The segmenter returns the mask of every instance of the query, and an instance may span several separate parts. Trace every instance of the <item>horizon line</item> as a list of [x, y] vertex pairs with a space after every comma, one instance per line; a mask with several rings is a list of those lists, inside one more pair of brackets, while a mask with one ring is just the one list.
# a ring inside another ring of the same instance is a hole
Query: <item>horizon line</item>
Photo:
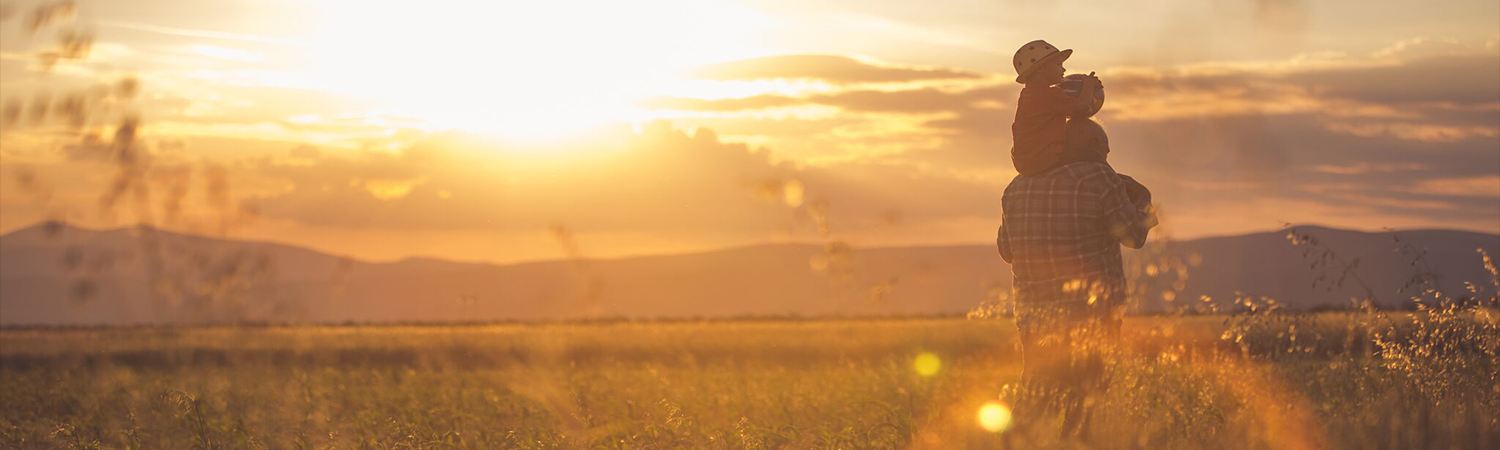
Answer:
[[[65, 227], [91, 232], [127, 231], [139, 227], [190, 237], [251, 244], [275, 245], [309, 251], [328, 256], [366, 264], [395, 264], [415, 260], [433, 260], [451, 263], [509, 266], [579, 261], [615, 261], [642, 258], [685, 256], [698, 255], [772, 246], [811, 246], [826, 245], [822, 240], [802, 240], [783, 242], [765, 242], [719, 247], [703, 250], [661, 253], [649, 253], [604, 257], [529, 259], [505, 262], [489, 260], [467, 260], [438, 256], [412, 254], [395, 259], [369, 259], [332, 252], [309, 245], [284, 241], [215, 236], [195, 231], [182, 230], [141, 223], [113, 227], [97, 228], [75, 224], [66, 220], [48, 219], [7, 230], [0, 230], [0, 238], [10, 236], [18, 232], [45, 226], [49, 223], [58, 223]], [[1290, 224], [1279, 228], [1234, 234], [1212, 234], [1187, 239], [1173, 240], [1168, 242], [1188, 242], [1204, 240], [1240, 237], [1285, 231], [1294, 228], [1310, 227], [1370, 234], [1431, 231], [1472, 233], [1500, 237], [1500, 232], [1488, 232], [1455, 228], [1419, 228], [1397, 229], [1384, 228], [1373, 230], [1342, 228], [1312, 223]], [[987, 242], [965, 243], [902, 244], [853, 247], [854, 250], [877, 250], [968, 247], [994, 245]]]

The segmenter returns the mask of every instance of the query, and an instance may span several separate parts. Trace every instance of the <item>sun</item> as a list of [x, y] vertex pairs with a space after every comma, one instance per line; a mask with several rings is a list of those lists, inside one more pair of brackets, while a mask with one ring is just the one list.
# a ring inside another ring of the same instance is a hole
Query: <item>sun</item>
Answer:
[[436, 128], [454, 128], [515, 138], [562, 137], [613, 122], [634, 122], [643, 116], [636, 106], [642, 98], [670, 93], [685, 83], [675, 76], [689, 67], [764, 54], [753, 38], [771, 21], [764, 15], [728, 2], [709, 0], [482, 2], [451, 0], [414, 2], [328, 0], [321, 5], [318, 30], [308, 42], [312, 77], [331, 91], [377, 102], [386, 114], [416, 119]]

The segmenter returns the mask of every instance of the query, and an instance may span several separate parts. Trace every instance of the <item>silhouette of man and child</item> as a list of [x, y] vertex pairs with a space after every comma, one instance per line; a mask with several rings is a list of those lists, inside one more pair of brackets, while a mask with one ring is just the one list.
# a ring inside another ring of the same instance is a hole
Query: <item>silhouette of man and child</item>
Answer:
[[1104, 94], [1100, 80], [1092, 74], [1065, 75], [1063, 64], [1073, 53], [1037, 39], [1022, 46], [1012, 58], [1018, 82], [1024, 85], [1017, 102], [1011, 157], [1018, 174], [1007, 187], [1002, 198], [1003, 221], [997, 236], [998, 251], [1012, 269], [1016, 320], [1023, 351], [1023, 388], [1014, 408], [1018, 431], [1024, 432], [1042, 417], [1061, 417], [1061, 435], [1082, 438], [1087, 430], [1089, 398], [1105, 386], [1108, 370], [1102, 356], [1119, 331], [1127, 291], [1120, 246], [1142, 248], [1148, 231], [1157, 224], [1149, 190], [1129, 176], [1116, 173], [1106, 160], [1110, 150], [1105, 130], [1090, 118], [1102, 107]]

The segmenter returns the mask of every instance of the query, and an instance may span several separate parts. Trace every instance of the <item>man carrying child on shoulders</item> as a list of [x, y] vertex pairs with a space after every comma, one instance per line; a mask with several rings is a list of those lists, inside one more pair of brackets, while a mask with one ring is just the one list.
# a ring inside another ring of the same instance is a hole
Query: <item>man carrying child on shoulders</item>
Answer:
[[1067, 77], [1080, 84], [1075, 95], [1064, 89], [1064, 62], [1072, 53], [1039, 40], [1023, 45], [1012, 59], [1018, 74], [1017, 82], [1025, 84], [1018, 101], [1013, 131], [1012, 160], [1019, 175], [1008, 185], [1002, 198], [1003, 220], [996, 240], [1001, 256], [1012, 268], [1016, 320], [1023, 348], [1023, 383], [1032, 394], [1016, 404], [1017, 420], [1043, 415], [1044, 404], [1061, 405], [1063, 434], [1081, 436], [1086, 430], [1085, 398], [1104, 385], [1103, 360], [1088, 344], [1117, 334], [1127, 291], [1120, 246], [1142, 248], [1150, 228], [1157, 225], [1148, 190], [1130, 177], [1116, 173], [1107, 162], [1108, 140], [1101, 126], [1088, 119], [1102, 104], [1102, 85], [1094, 75]]

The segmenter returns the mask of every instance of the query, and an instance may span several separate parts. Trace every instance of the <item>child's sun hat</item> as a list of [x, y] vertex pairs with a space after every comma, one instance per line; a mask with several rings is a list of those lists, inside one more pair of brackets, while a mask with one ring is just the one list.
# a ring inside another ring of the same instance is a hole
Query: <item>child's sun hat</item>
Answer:
[[1024, 79], [1039, 66], [1053, 58], [1059, 58], [1059, 63], [1067, 59], [1072, 53], [1073, 49], [1061, 50], [1043, 40], [1035, 40], [1024, 45], [1016, 52], [1013, 60], [1018, 76], [1015, 80], [1019, 83], [1024, 83]]

